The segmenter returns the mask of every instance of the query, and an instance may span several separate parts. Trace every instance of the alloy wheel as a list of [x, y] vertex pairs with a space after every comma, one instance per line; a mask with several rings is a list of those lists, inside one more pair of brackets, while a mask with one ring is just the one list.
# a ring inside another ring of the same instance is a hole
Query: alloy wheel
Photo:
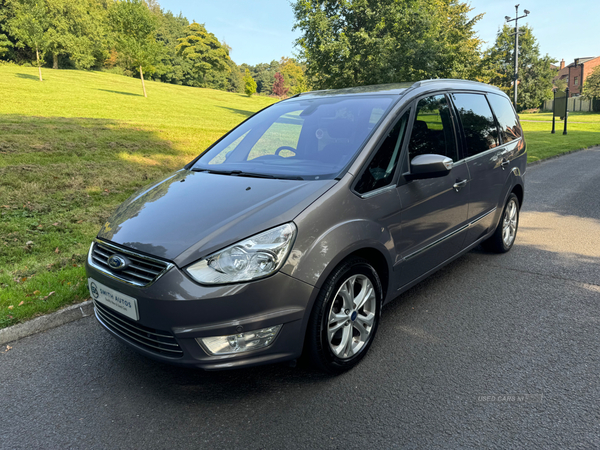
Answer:
[[377, 309], [377, 296], [371, 280], [366, 275], [358, 274], [351, 276], [341, 284], [331, 305], [327, 322], [327, 340], [330, 348], [334, 355], [341, 359], [348, 359], [359, 353], [368, 341], [375, 322], [375, 316]]
[[518, 208], [516, 203], [514, 199], [511, 199], [507, 205], [504, 213], [502, 234], [503, 242], [506, 247], [510, 247], [515, 239], [517, 228], [518, 212]]

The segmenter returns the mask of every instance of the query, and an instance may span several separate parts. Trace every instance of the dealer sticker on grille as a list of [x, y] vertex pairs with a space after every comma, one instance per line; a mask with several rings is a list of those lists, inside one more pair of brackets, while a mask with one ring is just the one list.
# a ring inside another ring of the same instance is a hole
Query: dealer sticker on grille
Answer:
[[92, 278], [88, 278], [88, 287], [93, 300], [102, 304], [134, 320], [139, 320], [139, 316], [136, 299], [121, 293], [100, 283]]

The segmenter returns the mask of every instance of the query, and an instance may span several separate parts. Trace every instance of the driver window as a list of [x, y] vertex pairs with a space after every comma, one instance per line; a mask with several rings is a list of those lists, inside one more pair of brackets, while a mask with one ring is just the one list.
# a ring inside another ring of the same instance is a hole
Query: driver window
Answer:
[[437, 154], [447, 156], [456, 162], [458, 158], [449, 107], [445, 94], [422, 98], [418, 103], [415, 121], [413, 125], [409, 147], [409, 157], [411, 161], [416, 156], [424, 154]]
[[359, 179], [355, 187], [356, 192], [361, 194], [387, 186], [391, 183], [397, 166], [408, 119], [411, 111], [407, 111], [397, 122], [394, 126], [388, 133], [384, 140], [375, 153], [368, 166]]
[[304, 118], [299, 115], [303, 110], [288, 112], [276, 120], [266, 131], [251, 149], [246, 160], [251, 160], [262, 156], [273, 155], [286, 158], [294, 156], [303, 124]]

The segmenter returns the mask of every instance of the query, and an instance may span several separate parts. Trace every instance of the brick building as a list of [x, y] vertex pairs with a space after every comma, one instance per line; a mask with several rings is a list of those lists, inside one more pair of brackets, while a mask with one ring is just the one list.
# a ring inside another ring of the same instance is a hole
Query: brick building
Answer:
[[573, 97], [581, 95], [581, 90], [586, 78], [591, 74], [594, 68], [600, 64], [600, 56], [598, 57], [594, 57], [578, 58], [574, 60], [574, 62], [566, 66], [563, 58], [560, 64], [559, 71], [555, 79], [562, 79], [566, 81], [569, 89], [569, 96]]

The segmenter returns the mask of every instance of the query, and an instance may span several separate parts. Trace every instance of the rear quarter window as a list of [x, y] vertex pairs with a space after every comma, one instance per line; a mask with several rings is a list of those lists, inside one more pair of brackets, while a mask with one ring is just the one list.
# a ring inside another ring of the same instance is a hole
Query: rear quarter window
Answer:
[[503, 142], [506, 143], [516, 139], [522, 136], [522, 132], [516, 115], [509, 99], [498, 95], [491, 94], [488, 95], [488, 99], [495, 114], [500, 128], [500, 134]]

